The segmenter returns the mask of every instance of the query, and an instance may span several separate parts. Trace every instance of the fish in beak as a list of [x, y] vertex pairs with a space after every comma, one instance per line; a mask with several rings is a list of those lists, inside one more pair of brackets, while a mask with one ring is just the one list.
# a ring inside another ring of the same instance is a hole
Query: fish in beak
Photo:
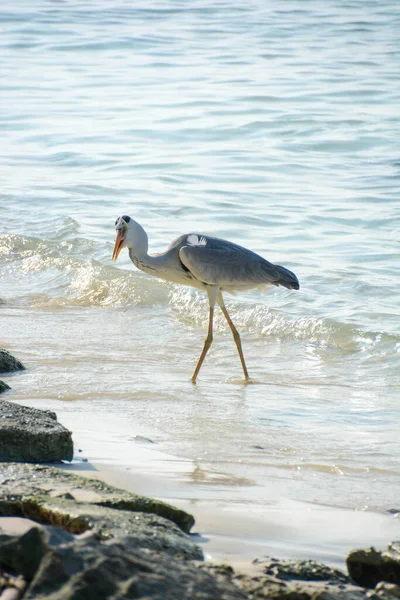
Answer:
[[124, 229], [126, 228], [122, 228], [117, 230], [116, 238], [113, 252], [112, 259], [115, 263], [121, 250], [123, 246], [123, 244], [125, 240]]

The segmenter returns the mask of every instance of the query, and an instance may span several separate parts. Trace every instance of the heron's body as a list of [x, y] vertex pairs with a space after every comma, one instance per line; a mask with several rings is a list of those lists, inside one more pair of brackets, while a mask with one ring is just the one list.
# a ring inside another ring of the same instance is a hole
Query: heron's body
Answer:
[[233, 293], [267, 285], [283, 286], [289, 289], [299, 289], [299, 283], [296, 275], [284, 267], [272, 264], [257, 254], [232, 242], [209, 236], [192, 233], [181, 236], [171, 243], [166, 252], [155, 255], [148, 255], [148, 236], [141, 226], [127, 215], [117, 219], [116, 224], [117, 236], [114, 249], [113, 259], [115, 260], [123, 247], [128, 247], [130, 258], [137, 268], [153, 276], [175, 283], [192, 286], [207, 292], [210, 304], [209, 330], [202, 354], [192, 378], [194, 383], [205, 356], [212, 341], [212, 325], [214, 308], [216, 301], [221, 308], [231, 328], [237, 346], [245, 377], [248, 380], [248, 374], [244, 359], [239, 335], [226, 310], [221, 292]]

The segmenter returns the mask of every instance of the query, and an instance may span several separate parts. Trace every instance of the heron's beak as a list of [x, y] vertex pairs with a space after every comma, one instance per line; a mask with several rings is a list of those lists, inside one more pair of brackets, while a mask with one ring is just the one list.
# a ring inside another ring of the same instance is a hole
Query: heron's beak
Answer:
[[121, 250], [123, 245], [123, 243], [125, 240], [124, 234], [122, 229], [118, 229], [117, 232], [114, 248], [112, 258], [113, 261], [116, 261]]

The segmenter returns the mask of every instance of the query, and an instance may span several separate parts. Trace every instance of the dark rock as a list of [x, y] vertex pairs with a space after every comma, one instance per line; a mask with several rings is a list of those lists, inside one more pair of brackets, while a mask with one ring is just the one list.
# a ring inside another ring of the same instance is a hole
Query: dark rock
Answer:
[[2, 401], [0, 405], [0, 461], [37, 462], [54, 462], [64, 460], [71, 460], [73, 456], [73, 443], [70, 431], [57, 422], [57, 418], [55, 412], [40, 410], [19, 405], [10, 402]]
[[12, 388], [6, 384], [6, 383], [0, 380], [0, 394]]
[[22, 575], [25, 579], [30, 580], [34, 577], [41, 561], [48, 550], [49, 545], [55, 546], [72, 541], [74, 539], [72, 535], [58, 528], [52, 527], [45, 528], [33, 527], [24, 534], [20, 536], [5, 536], [9, 539], [0, 543], [0, 564], [10, 568], [17, 573]]
[[92, 536], [72, 539], [63, 538], [64, 533], [60, 532], [55, 544], [50, 534], [35, 527], [18, 539], [13, 539], [11, 543], [0, 544], [0, 563], [22, 572], [30, 583], [24, 596], [25, 600], [31, 600], [35, 598], [57, 600], [81, 599], [112, 600], [138, 599], [149, 600], [247, 600], [246, 595], [230, 582], [221, 582], [210, 574], [197, 568], [194, 564], [180, 560], [162, 552], [156, 552], [138, 547], [135, 539], [127, 536], [101, 543]]
[[37, 502], [37, 497], [54, 498], [65, 498], [67, 494], [73, 497], [78, 505], [82, 503], [102, 506], [118, 510], [149, 513], [161, 516], [173, 522], [183, 531], [188, 533], [195, 522], [193, 516], [180, 509], [161, 501], [130, 493], [108, 485], [101, 481], [75, 475], [57, 468], [39, 465], [17, 464], [0, 464], [0, 516], [24, 516], [23, 507], [30, 498]]
[[366, 550], [355, 550], [350, 552], [346, 560], [348, 571], [351, 578], [359, 585], [370, 588], [374, 588], [376, 584], [382, 581], [396, 584], [400, 584], [400, 552], [398, 543], [394, 543], [389, 546], [387, 551], [381, 552], [372, 547]]
[[5, 349], [0, 349], [0, 373], [7, 373], [22, 370], [26, 370], [23, 364]]
[[264, 574], [287, 581], [293, 580], [310, 581], [326, 581], [347, 583], [351, 583], [350, 578], [341, 571], [330, 567], [322, 563], [312, 560], [280, 560], [272, 558], [256, 559], [253, 564], [261, 564]]

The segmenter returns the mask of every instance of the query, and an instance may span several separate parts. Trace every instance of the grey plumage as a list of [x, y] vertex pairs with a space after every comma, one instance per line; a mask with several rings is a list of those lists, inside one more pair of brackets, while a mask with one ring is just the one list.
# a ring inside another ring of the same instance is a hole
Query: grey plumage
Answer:
[[122, 247], [128, 247], [131, 259], [138, 268], [154, 276], [173, 282], [192, 286], [206, 291], [209, 298], [210, 309], [208, 334], [203, 350], [192, 378], [194, 384], [203, 361], [212, 341], [213, 317], [215, 303], [218, 303], [232, 331], [246, 380], [249, 378], [241, 346], [240, 336], [230, 318], [223, 301], [222, 291], [234, 292], [268, 285], [282, 286], [290, 289], [299, 290], [299, 283], [295, 274], [283, 266], [273, 264], [250, 250], [234, 243], [214, 237], [193, 233], [183, 235], [173, 241], [165, 252], [157, 255], [148, 255], [148, 236], [139, 224], [128, 216], [118, 217], [116, 224], [117, 235], [112, 260], [116, 260]]
[[[279, 265], [274, 265], [257, 254], [239, 245], [222, 239], [196, 234], [190, 234], [186, 236], [182, 236], [172, 243], [168, 251], [172, 251], [175, 247], [179, 249], [179, 258], [183, 264], [195, 278], [209, 285], [219, 285], [222, 290], [230, 291], [234, 289], [247, 289], [261, 285], [270, 284], [277, 286], [283, 286], [289, 289], [299, 289], [299, 283], [294, 273]], [[192, 245], [187, 243], [187, 239], [195, 235], [200, 240], [204, 240], [204, 244]]]

